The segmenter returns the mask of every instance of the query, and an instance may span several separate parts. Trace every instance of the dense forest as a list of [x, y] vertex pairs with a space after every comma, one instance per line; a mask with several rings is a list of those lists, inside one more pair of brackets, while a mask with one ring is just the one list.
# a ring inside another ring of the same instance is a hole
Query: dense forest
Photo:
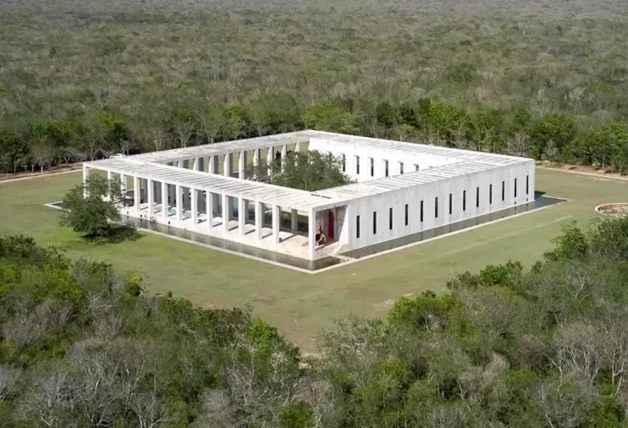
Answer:
[[305, 357], [274, 328], [246, 310], [204, 309], [171, 295], [155, 296], [144, 290], [140, 274], [117, 275], [108, 264], [70, 259], [56, 249], [39, 247], [31, 238], [19, 236], [0, 237], [0, 418], [3, 427], [187, 427], [504, 427], [628, 427], [628, 326], [628, 218], [595, 223], [585, 230], [570, 224], [555, 241], [555, 247], [528, 270], [518, 262], [486, 267], [478, 273], [463, 273], [450, 280], [448, 293], [437, 295], [430, 292], [397, 301], [385, 319], [346, 318], [320, 336], [318, 355]]
[[625, 172], [628, 165], [628, 58], [628, 7], [620, 0], [554, 2], [537, 0], [527, 2], [494, 0], [409, 1], [306, 0], [247, 2], [127, 0], [47, 1], [0, 2], [0, 172], [40, 170], [117, 153], [133, 153], [311, 128], [520, 155], [549, 160], [593, 165], [611, 171]]

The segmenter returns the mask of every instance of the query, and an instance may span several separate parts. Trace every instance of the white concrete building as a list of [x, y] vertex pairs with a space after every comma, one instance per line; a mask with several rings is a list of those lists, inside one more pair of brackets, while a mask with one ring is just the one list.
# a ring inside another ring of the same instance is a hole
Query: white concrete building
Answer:
[[[534, 201], [535, 190], [535, 162], [531, 159], [308, 130], [297, 132], [102, 160], [84, 163], [84, 181], [92, 169], [105, 171], [109, 178], [119, 177], [129, 196], [129, 202], [120, 208], [122, 214], [309, 260], [314, 260], [369, 246]], [[262, 159], [273, 159], [298, 150], [317, 150], [340, 158], [345, 172], [355, 183], [314, 192], [286, 188], [258, 182], [247, 176], [247, 166]], [[317, 248], [315, 236], [320, 226], [329, 240], [326, 245]]]

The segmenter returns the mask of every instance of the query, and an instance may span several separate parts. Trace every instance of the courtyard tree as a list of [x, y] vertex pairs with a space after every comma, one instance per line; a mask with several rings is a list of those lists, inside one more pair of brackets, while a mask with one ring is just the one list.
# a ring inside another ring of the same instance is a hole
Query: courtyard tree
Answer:
[[342, 170], [342, 160], [331, 155], [324, 155], [317, 151], [305, 151], [303, 152], [290, 152], [286, 155], [286, 159], [282, 160], [280, 155], [269, 164], [266, 160], [261, 159], [259, 163], [250, 167], [249, 175], [259, 181], [290, 188], [313, 191], [340, 186], [350, 182], [349, 178]]
[[71, 227], [75, 232], [82, 233], [85, 237], [92, 238], [106, 236], [111, 232], [111, 224], [120, 220], [120, 216], [117, 206], [123, 202], [123, 195], [120, 189], [120, 184], [117, 179], [109, 180], [101, 176], [92, 174], [85, 185], [77, 185], [70, 190], [63, 200], [64, 210], [60, 221], [61, 225]]

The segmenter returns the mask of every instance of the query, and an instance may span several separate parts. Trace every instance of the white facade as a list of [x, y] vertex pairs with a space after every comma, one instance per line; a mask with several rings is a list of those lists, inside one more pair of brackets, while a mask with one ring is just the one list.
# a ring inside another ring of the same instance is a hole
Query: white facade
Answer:
[[[310, 260], [331, 256], [534, 201], [535, 181], [535, 162], [531, 159], [314, 131], [291, 133], [84, 163], [84, 180], [88, 179], [90, 169], [99, 169], [120, 177], [125, 188], [133, 190], [132, 204], [120, 208], [123, 215], [136, 217]], [[247, 165], [266, 159], [284, 158], [288, 151], [313, 150], [332, 154], [342, 160], [344, 172], [356, 183], [315, 192], [284, 188], [254, 181], [247, 173]], [[315, 236], [320, 226], [328, 237], [328, 244], [316, 247]], [[298, 227], [303, 218], [307, 218], [307, 227]]]

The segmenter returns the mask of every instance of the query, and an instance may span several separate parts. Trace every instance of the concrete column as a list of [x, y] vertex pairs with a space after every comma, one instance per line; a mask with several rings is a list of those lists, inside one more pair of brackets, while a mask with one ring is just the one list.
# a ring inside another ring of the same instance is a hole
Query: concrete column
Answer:
[[127, 179], [125, 174], [120, 174], [120, 188], [121, 194], [124, 199], [126, 198], [127, 190]]
[[107, 175], [108, 191], [108, 197], [110, 201], [112, 198], [111, 185], [112, 177], [112, 173], [111, 171], [107, 171]]
[[274, 160], [274, 149], [272, 146], [268, 148], [267, 157], [267, 163], [269, 167], [271, 167], [270, 166]]
[[239, 169], [238, 178], [243, 180], [246, 179], [246, 169], [247, 157], [247, 153], [246, 151], [242, 151], [240, 152], [239, 161]]
[[273, 242], [276, 244], [280, 243], [280, 237], [279, 235], [280, 227], [281, 207], [277, 205], [272, 205], [272, 224], [273, 238]]
[[195, 157], [193, 161], [193, 169], [194, 171], [198, 171], [199, 169], [199, 158]]
[[229, 228], [229, 198], [226, 194], [222, 194], [222, 216], [223, 230], [225, 233], [228, 232]]
[[300, 146], [300, 142], [297, 142], [295, 145], [295, 152], [300, 152], [301, 147]]
[[141, 181], [139, 177], [135, 176], [134, 177], [134, 208], [137, 214], [139, 215], [140, 210], [141, 194]]
[[184, 160], [178, 160], [177, 162], [177, 166], [180, 168], [184, 168]]
[[255, 201], [255, 223], [257, 239], [260, 240], [262, 239], [263, 215], [263, 203]]
[[162, 215], [165, 221], [167, 219], [169, 214], [168, 211], [168, 187], [167, 183], [162, 181], [161, 186], [162, 209]]
[[308, 259], [313, 260], [315, 259], [316, 241], [316, 212], [313, 210], [311, 210], [309, 215], [308, 222]]
[[148, 203], [148, 216], [149, 220], [153, 215], [154, 211], [154, 183], [151, 179], [147, 179], [147, 183]]
[[[259, 165], [260, 161], [261, 153], [261, 149], [258, 148], [254, 150], [253, 165], [256, 167]], [[254, 175], [253, 179], [257, 179], [257, 175], [255, 172]], [[254, 171], [256, 171], [258, 169], [256, 168], [255, 167]]]
[[88, 191], [87, 187], [89, 179], [89, 171], [86, 165], [84, 163], [83, 166], [83, 189], [84, 189], [83, 193], [83, 197], [86, 198], [88, 197]]
[[213, 225], [213, 195], [211, 192], [207, 191], [206, 196], [206, 202], [205, 200], [206, 205], [207, 223], [207, 227], [208, 231], [212, 229]]
[[223, 167], [225, 176], [230, 177], [232, 172], [232, 154], [230, 153], [226, 153], [224, 159], [224, 163]]
[[176, 219], [178, 222], [182, 221], [183, 215], [182, 193], [182, 188], [180, 185], [176, 185]]
[[192, 223], [195, 227], [198, 222], [198, 191], [195, 189], [190, 189], [191, 195], [191, 211]]
[[272, 176], [272, 167], [274, 163], [274, 150], [273, 146], [268, 148], [267, 157], [267, 161], [268, 173], [267, 171], [268, 176]]
[[246, 208], [246, 204], [244, 199], [240, 197], [238, 200], [238, 215], [239, 229], [239, 233], [240, 237], [245, 235], [246, 214], [245, 210]]
[[291, 229], [294, 233], [295, 232], [298, 230], [298, 212], [296, 209], [292, 209], [291, 212]]
[[281, 159], [282, 171], [285, 167], [287, 154], [287, 145], [284, 144], [282, 147], [281, 152]]

